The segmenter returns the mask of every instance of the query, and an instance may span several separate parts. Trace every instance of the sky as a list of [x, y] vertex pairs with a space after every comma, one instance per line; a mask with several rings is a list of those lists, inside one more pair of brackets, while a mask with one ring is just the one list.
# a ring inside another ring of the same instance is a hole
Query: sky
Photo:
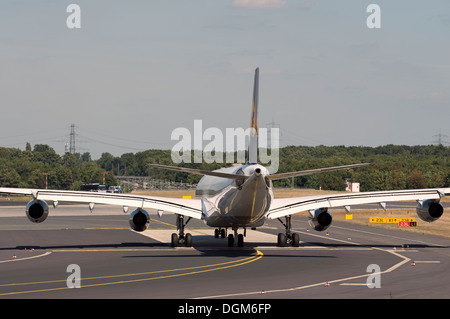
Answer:
[[[443, 141], [450, 141], [450, 2], [446, 0], [417, 1], [413, 0], [328, 0], [178, 0], [168, 1], [138, 0], [128, 1], [106, 0], [3, 0], [0, 4], [0, 146], [24, 149], [26, 144], [48, 144], [60, 154], [64, 154], [64, 144], [69, 142], [70, 126], [75, 124], [76, 152], [90, 152], [94, 160], [106, 151], [116, 156], [150, 149], [171, 149], [179, 140], [171, 140], [171, 133], [178, 128], [194, 129], [194, 120], [202, 120], [203, 128], [248, 128], [250, 121], [254, 69], [260, 67], [259, 110], [259, 127], [265, 127], [273, 121], [280, 129], [280, 145], [317, 145], [376, 146], [389, 144], [426, 145], [434, 143], [440, 131]], [[81, 28], [67, 28], [67, 19], [72, 13], [66, 10], [71, 3], [79, 4]], [[368, 28], [367, 19], [372, 13], [366, 9], [372, 3], [379, 4], [381, 28]]]

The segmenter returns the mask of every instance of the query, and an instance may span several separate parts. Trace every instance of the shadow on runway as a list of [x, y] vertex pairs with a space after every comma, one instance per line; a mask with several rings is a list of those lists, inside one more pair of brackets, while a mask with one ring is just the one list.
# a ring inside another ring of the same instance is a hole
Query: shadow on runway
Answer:
[[[172, 248], [176, 251], [179, 248], [187, 248], [183, 246], [173, 248], [169, 243], [153, 242], [124, 242], [122, 243], [83, 244], [78, 244], [44, 245], [25, 245], [27, 244], [11, 247], [0, 247], [0, 251], [19, 250], [28, 250], [32, 249], [39, 250], [76, 249], [121, 249], [144, 248]], [[448, 249], [450, 246], [419, 244], [406, 243], [402, 245], [370, 244], [360, 244], [356, 245], [350, 244], [335, 244], [316, 242], [303, 242], [298, 249], [303, 249], [312, 246], [335, 249], [356, 248], [369, 248], [392, 249], [413, 249], [436, 248], [441, 248]], [[225, 242], [216, 242], [214, 238], [207, 242], [203, 241], [198, 243], [194, 242], [192, 248], [199, 251], [210, 251], [214, 250], [229, 251], [255, 251], [259, 248], [263, 250], [265, 248], [284, 250], [296, 250], [297, 248], [289, 246], [283, 247], [278, 247], [274, 244], [268, 243], [248, 243], [244, 244], [244, 247], [228, 247]]]
[[32, 249], [37, 250], [46, 250], [69, 249], [115, 249], [124, 248], [122, 249], [131, 248], [144, 248], [167, 247], [167, 244], [161, 243], [148, 243], [130, 242], [126, 243], [96, 244], [84, 244], [62, 245], [42, 245], [44, 246], [36, 245], [23, 245], [12, 247], [7, 247], [1, 248], [0, 246], [0, 251], [15, 250], [23, 250], [27, 249], [28, 250]]
[[[264, 256], [285, 256], [291, 258], [306, 258], [310, 257], [319, 258], [333, 258], [331, 254], [325, 255], [305, 253], [309, 248], [315, 247], [333, 249], [377, 248], [389, 250], [390, 249], [402, 249], [449, 248], [449, 246], [443, 246], [420, 243], [406, 243], [402, 245], [370, 244], [361, 244], [355, 245], [351, 243], [326, 243], [313, 241], [305, 242], [301, 242], [300, 247], [296, 248], [291, 246], [283, 247], [277, 247], [275, 242], [253, 242], [249, 241], [244, 243], [244, 247], [228, 247], [228, 243], [226, 238], [217, 238], [207, 235], [195, 235], [192, 248], [181, 247], [177, 248], [172, 248], [169, 242], [159, 242], [153, 239], [148, 238], [144, 241], [138, 241], [108, 242], [108, 239], [101, 243], [89, 243], [89, 240], [98, 241], [91, 237], [86, 237], [77, 233], [71, 239], [62, 237], [59, 242], [52, 236], [42, 238], [36, 240], [32, 233], [27, 233], [21, 232], [19, 237], [15, 238], [12, 234], [17, 234], [13, 232], [10, 233], [4, 233], [6, 241], [2, 243], [7, 247], [0, 247], [0, 251], [27, 250], [99, 250], [124, 249], [122, 250], [143, 249], [165, 250], [164, 257], [206, 256], [226, 256], [224, 257], [251, 256], [257, 254], [257, 250], [266, 251], [271, 250]], [[146, 254], [124, 256], [124, 258], [143, 258], [154, 257], [161, 254], [153, 254], [145, 255]], [[114, 237], [117, 237], [117, 232], [114, 232]], [[295, 253], [303, 250], [301, 254]], [[42, 244], [38, 245], [40, 239]]]

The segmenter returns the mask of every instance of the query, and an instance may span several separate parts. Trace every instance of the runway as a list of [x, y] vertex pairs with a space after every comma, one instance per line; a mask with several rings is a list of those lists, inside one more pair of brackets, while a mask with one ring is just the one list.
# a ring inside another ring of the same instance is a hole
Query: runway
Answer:
[[[127, 298], [131, 299], [154, 298], [208, 299], [213, 298], [251, 299], [378, 298], [450, 298], [450, 279], [446, 273], [450, 266], [449, 239], [336, 222], [325, 232], [308, 231], [306, 218], [293, 216], [293, 230], [300, 234], [301, 247], [276, 247], [276, 236], [283, 228], [277, 219], [255, 231], [247, 230], [244, 248], [228, 248], [226, 239], [214, 239], [213, 230], [199, 221], [191, 221], [187, 228], [193, 236], [193, 247], [170, 248], [170, 234], [175, 231], [175, 216], [167, 213], [160, 218], [152, 211], [150, 228], [141, 234], [131, 231], [128, 226], [128, 217], [118, 207], [98, 206], [91, 214], [85, 205], [67, 205], [52, 209], [47, 220], [40, 224], [31, 224], [24, 214], [24, 206], [0, 206], [0, 298]], [[79, 266], [80, 288], [69, 288], [75, 273], [67, 268], [71, 265]], [[380, 274], [368, 269], [369, 264], [378, 266]], [[369, 288], [368, 284], [379, 284], [379, 288]]]

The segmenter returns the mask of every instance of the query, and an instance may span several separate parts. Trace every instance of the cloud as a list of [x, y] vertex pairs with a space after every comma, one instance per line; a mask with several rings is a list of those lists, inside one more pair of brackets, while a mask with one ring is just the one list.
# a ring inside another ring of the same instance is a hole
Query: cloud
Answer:
[[284, 8], [288, 7], [288, 5], [287, 1], [283, 0], [235, 0], [232, 5], [236, 7], [255, 8]]

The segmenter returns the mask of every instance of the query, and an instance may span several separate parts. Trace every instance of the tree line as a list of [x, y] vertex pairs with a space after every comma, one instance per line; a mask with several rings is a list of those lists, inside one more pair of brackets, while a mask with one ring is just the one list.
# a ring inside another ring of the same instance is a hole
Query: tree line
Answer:
[[[8, 148], [0, 147], [0, 187], [43, 188], [67, 190], [79, 190], [82, 184], [89, 183], [103, 183], [104, 170], [94, 161], [92, 161], [89, 153], [79, 154], [66, 153], [62, 156], [56, 153], [50, 146], [42, 144], [36, 144], [32, 150], [31, 145], [27, 143], [25, 151], [15, 148]], [[116, 185], [117, 181], [111, 171], [105, 173], [106, 184], [111, 185]]]
[[[360, 183], [361, 191], [370, 191], [436, 187], [450, 187], [450, 148], [442, 145], [409, 146], [386, 145], [377, 147], [318, 146], [314, 147], [300, 146], [287, 146], [279, 150], [279, 166], [278, 173], [358, 163], [371, 163], [371, 165], [360, 168], [286, 179], [275, 181], [274, 187], [300, 187], [333, 190], [345, 190], [345, 178]], [[38, 144], [33, 147], [28, 143], [24, 151], [16, 148], [0, 148], [0, 187], [45, 188], [47, 175], [48, 188], [79, 190], [83, 183], [102, 183], [104, 175], [107, 185], [118, 185], [115, 176], [149, 176], [153, 178], [188, 183], [197, 183], [202, 176], [192, 174], [151, 168], [146, 164], [153, 163], [172, 165], [171, 150], [151, 150], [135, 153], [126, 153], [118, 157], [106, 152], [97, 160], [92, 160], [89, 153], [77, 154], [66, 153], [62, 156], [58, 154], [48, 145]], [[204, 163], [183, 163], [179, 166], [211, 170], [232, 164]]]

